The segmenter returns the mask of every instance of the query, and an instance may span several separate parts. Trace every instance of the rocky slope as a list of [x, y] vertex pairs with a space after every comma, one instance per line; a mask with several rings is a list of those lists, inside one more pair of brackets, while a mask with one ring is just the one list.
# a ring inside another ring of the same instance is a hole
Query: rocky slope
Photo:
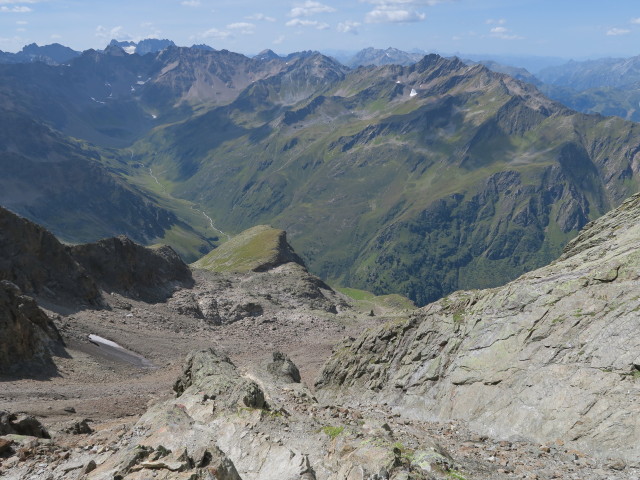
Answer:
[[14, 283], [26, 294], [43, 298], [48, 300], [72, 303], [77, 307], [100, 304], [100, 292], [95, 282], [74, 259], [66, 248], [47, 230], [0, 207], [0, 279]]
[[31, 297], [24, 296], [18, 287], [10, 282], [3, 279], [0, 283], [0, 375], [39, 371], [44, 376], [56, 370], [51, 357], [51, 352], [61, 353], [62, 349], [62, 340], [58, 331], [52, 321], [37, 305]]
[[147, 302], [162, 301], [171, 296], [179, 287], [193, 287], [193, 279], [190, 270], [171, 247], [160, 245], [148, 249], [123, 236], [101, 240], [94, 243], [68, 247], [72, 257], [95, 279], [100, 288], [110, 293], [116, 292], [128, 297], [139, 298]]
[[381, 326], [343, 344], [328, 363], [318, 384], [327, 397], [334, 395], [350, 396], [360, 402], [364, 398], [387, 403], [400, 414], [419, 419], [464, 419], [478, 432], [506, 439], [528, 438], [541, 442], [557, 441], [568, 447], [606, 457], [619, 457], [638, 469], [640, 424], [637, 397], [640, 392], [640, 324], [637, 313], [640, 306], [638, 291], [640, 195], [636, 195], [624, 202], [620, 207], [589, 225], [567, 246], [563, 255], [551, 265], [524, 275], [503, 287], [490, 290], [457, 292], [416, 312], [409, 320]]

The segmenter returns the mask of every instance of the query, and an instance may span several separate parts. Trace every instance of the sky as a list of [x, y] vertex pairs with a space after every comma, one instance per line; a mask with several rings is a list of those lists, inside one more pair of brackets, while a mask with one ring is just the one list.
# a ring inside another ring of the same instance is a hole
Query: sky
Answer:
[[580, 60], [590, 58], [634, 56], [640, 54], [640, 0], [303, 0], [299, 1], [261, 0], [0, 0], [0, 50], [14, 53], [30, 42], [42, 45], [60, 43], [81, 51], [91, 48], [102, 49], [113, 39], [138, 41], [145, 38], [167, 38], [182, 46], [204, 43], [216, 49], [225, 49], [251, 55], [268, 48], [282, 54], [303, 50], [338, 51], [355, 51], [368, 47], [382, 48], [393, 47], [408, 51], [417, 50], [447, 54], [535, 55]]

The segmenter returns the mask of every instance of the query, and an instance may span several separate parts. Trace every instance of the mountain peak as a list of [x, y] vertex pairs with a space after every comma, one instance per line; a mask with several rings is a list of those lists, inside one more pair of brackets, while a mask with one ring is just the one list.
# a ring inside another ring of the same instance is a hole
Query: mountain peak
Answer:
[[274, 59], [278, 59], [282, 58], [270, 49], [265, 49], [259, 53], [253, 58], [255, 58], [259, 60], [264, 60], [266, 61]]

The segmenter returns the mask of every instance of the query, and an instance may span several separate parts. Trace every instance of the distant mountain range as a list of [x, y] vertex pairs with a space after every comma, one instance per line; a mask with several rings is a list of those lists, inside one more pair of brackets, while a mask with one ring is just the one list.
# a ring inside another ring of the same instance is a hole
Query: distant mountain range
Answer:
[[101, 51], [87, 50], [63, 67], [38, 62], [0, 65], [0, 110], [5, 126], [0, 152], [4, 186], [0, 191], [0, 203], [44, 225], [68, 241], [88, 241], [122, 232], [143, 243], [169, 242], [188, 260], [195, 260], [229, 235], [261, 223], [288, 230], [291, 242], [312, 271], [333, 282], [383, 293], [401, 292], [422, 305], [458, 288], [493, 287], [554, 259], [577, 230], [640, 189], [635, 157], [640, 149], [640, 126], [620, 119], [580, 114], [546, 98], [535, 86], [482, 66], [429, 54], [411, 65], [364, 66], [353, 70], [318, 52], [300, 52], [281, 57], [268, 50], [252, 58], [234, 52], [171, 46], [144, 55], [128, 54], [116, 43]]
[[21, 63], [40, 62], [53, 65], [62, 64], [67, 62], [74, 58], [78, 57], [80, 53], [68, 47], [56, 43], [44, 46], [39, 46], [34, 43], [24, 47], [21, 51], [16, 53], [0, 52], [0, 63]]
[[350, 67], [367, 66], [373, 65], [377, 66], [394, 64], [407, 66], [415, 63], [424, 57], [425, 53], [411, 53], [402, 51], [395, 48], [388, 48], [384, 50], [371, 48], [366, 48], [358, 53], [345, 64]]

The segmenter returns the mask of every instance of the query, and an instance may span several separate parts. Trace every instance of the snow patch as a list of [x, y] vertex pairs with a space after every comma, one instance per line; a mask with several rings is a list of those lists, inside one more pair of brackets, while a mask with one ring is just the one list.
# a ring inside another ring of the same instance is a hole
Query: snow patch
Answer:
[[123, 350], [127, 350], [118, 344], [114, 342], [99, 336], [98, 335], [90, 334], [89, 337], [89, 341], [101, 344], [106, 345]]
[[410, 93], [410, 97], [413, 97], [419, 94], [417, 92], [416, 90], [412, 88]]
[[127, 54], [131, 54], [130, 55], [135, 53], [136, 47], [136, 46], [131, 45], [133, 46], [128, 46], [123, 48], [123, 49]]

